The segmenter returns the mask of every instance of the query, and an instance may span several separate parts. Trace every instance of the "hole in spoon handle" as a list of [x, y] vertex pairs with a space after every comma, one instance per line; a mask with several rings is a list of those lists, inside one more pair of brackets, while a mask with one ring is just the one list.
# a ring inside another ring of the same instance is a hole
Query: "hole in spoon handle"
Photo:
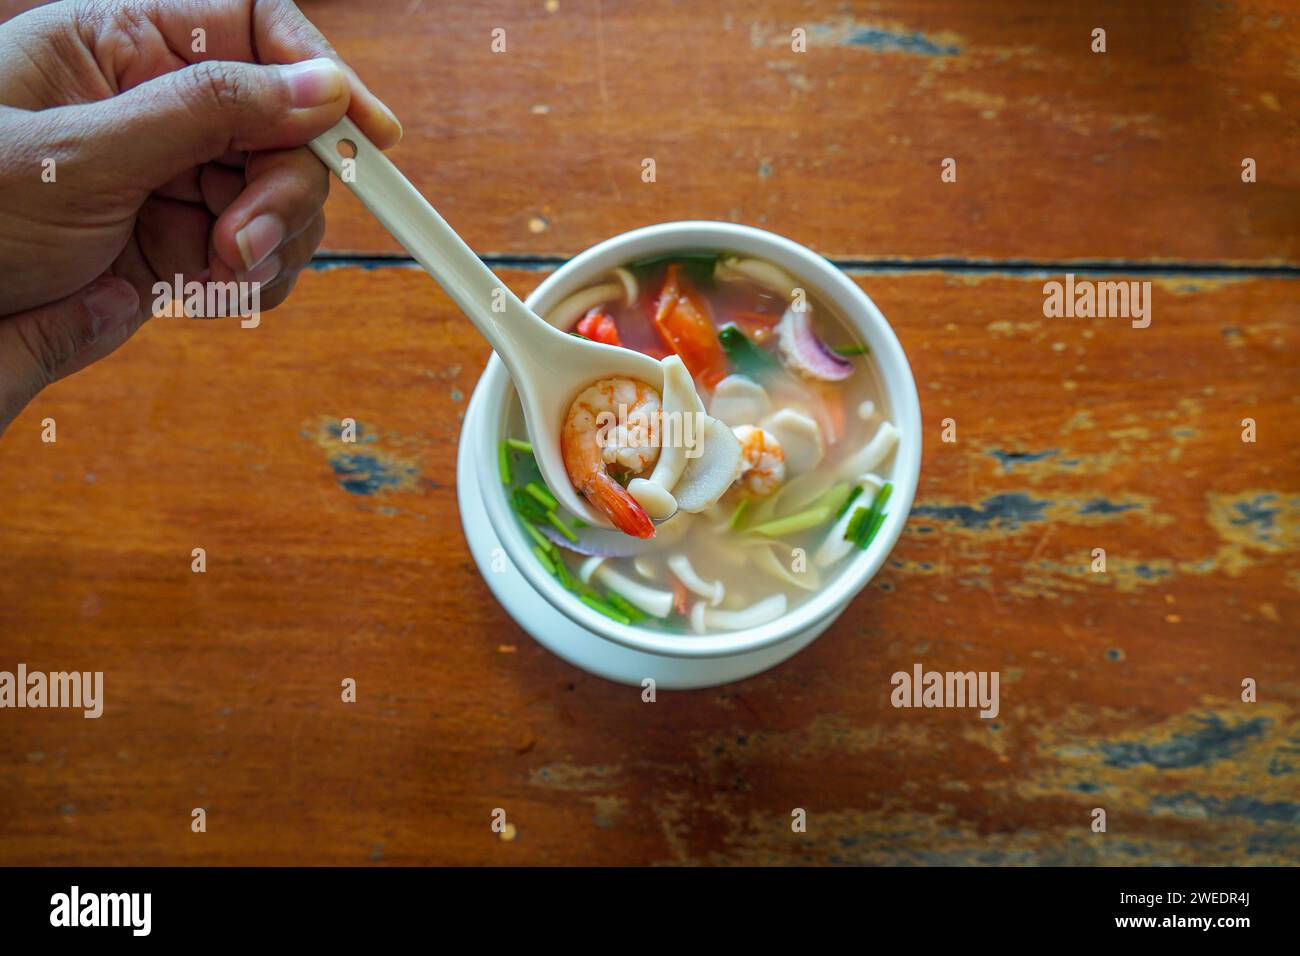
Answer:
[[367, 154], [373, 155], [380, 152], [348, 118], [344, 117], [336, 125], [312, 140], [309, 145], [314, 154], [342, 181], [350, 185], [356, 182], [356, 170]]

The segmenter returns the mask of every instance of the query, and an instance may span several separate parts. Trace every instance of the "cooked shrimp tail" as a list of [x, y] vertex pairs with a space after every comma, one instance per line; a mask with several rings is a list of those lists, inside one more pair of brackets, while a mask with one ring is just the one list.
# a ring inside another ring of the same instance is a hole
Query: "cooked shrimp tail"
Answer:
[[655, 533], [653, 522], [645, 511], [625, 488], [604, 472], [597, 472], [581, 490], [595, 507], [608, 517], [619, 530], [626, 534], [640, 538], [652, 538]]
[[598, 381], [578, 395], [569, 409], [561, 432], [561, 447], [567, 474], [575, 489], [581, 493], [623, 533], [642, 538], [654, 537], [654, 523], [633, 496], [608, 473], [611, 465], [635, 476], [653, 466], [660, 453], [653, 421], [660, 415], [660, 395], [646, 384], [626, 378], [611, 378]]

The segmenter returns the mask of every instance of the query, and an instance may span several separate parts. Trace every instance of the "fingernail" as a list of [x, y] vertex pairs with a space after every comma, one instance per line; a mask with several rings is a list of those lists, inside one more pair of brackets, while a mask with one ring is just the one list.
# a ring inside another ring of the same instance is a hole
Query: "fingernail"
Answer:
[[280, 272], [281, 264], [278, 256], [273, 255], [255, 268], [238, 276], [239, 280], [246, 282], [266, 283], [275, 278]]
[[333, 60], [326, 58], [318, 58], [279, 67], [289, 87], [291, 104], [295, 109], [307, 109], [321, 106], [333, 102], [343, 96], [346, 88], [346, 82], [343, 72]]
[[285, 235], [285, 226], [278, 216], [268, 213], [257, 216], [236, 233], [235, 240], [246, 270], [250, 270], [256, 267], [281, 244]]
[[386, 104], [381, 101], [377, 101], [387, 118], [397, 130], [397, 138], [396, 142], [400, 142], [404, 134], [402, 125], [394, 113]]
[[137, 314], [140, 304], [138, 295], [133, 287], [124, 280], [110, 277], [105, 277], [94, 281], [83, 298], [83, 303], [92, 320], [91, 335], [97, 338], [125, 324]]

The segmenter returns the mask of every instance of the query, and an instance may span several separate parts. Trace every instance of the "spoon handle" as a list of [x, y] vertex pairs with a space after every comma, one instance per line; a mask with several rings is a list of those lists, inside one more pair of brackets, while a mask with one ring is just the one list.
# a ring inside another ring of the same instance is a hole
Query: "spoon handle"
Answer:
[[394, 164], [346, 116], [333, 127], [308, 143], [312, 151], [360, 200], [414, 258], [428, 271], [510, 366], [527, 343], [555, 330], [529, 310], [469, 247]]

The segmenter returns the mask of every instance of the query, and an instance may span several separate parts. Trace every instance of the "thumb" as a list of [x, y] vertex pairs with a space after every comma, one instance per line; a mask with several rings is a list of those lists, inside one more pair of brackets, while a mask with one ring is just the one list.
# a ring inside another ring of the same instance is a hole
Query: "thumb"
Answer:
[[345, 114], [349, 103], [348, 79], [337, 63], [325, 57], [284, 65], [264, 65], [225, 61], [206, 61], [163, 75], [112, 98], [81, 107], [94, 133], [88, 139], [96, 144], [96, 153], [111, 158], [106, 165], [131, 184], [152, 190], [186, 169], [218, 158], [227, 152], [298, 147], [330, 128]]
[[54, 381], [71, 374], [111, 352], [131, 335], [139, 322], [140, 299], [134, 287], [123, 279], [103, 275], [72, 296], [28, 311], [0, 319], [0, 434], [39, 391]]

